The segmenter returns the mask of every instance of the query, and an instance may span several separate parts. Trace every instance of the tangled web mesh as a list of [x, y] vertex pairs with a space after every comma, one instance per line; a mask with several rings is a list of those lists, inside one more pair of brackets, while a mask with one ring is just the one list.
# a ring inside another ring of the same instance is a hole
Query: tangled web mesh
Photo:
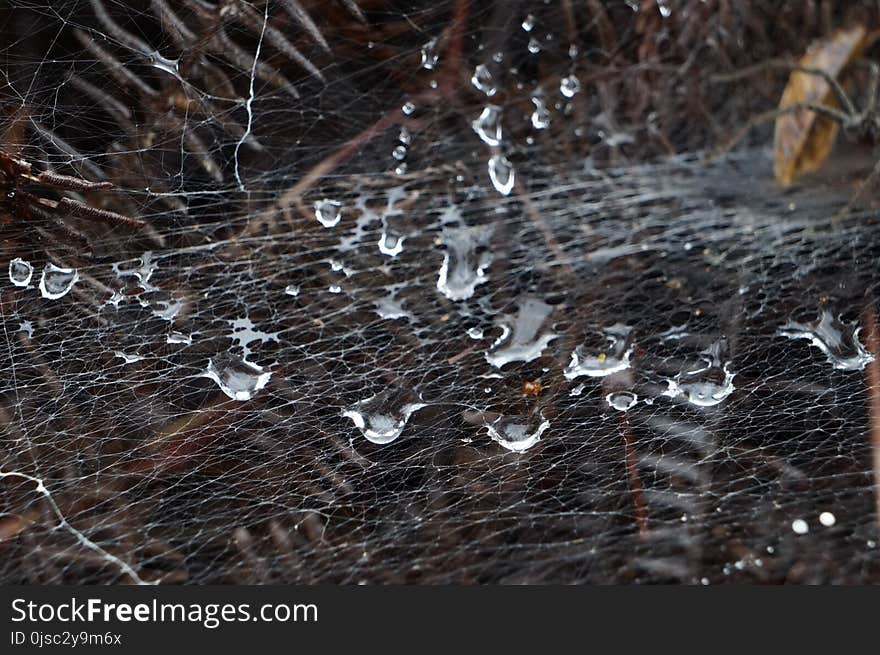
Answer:
[[877, 23], [876, 3], [779, 2], [490, 2], [282, 1], [16, 2], [1, 16], [4, 151], [43, 171], [114, 183], [114, 190], [43, 191], [144, 220], [140, 231], [74, 216], [27, 220], [11, 211], [0, 213], [2, 344], [0, 359], [0, 580], [7, 583], [290, 583], [880, 581], [875, 483], [879, 371], [871, 353], [880, 345], [874, 316], [880, 236], [872, 210], [834, 217], [852, 189], [826, 177], [783, 191], [773, 183], [771, 157], [761, 144], [707, 164], [703, 150], [778, 98], [781, 80], [763, 77], [720, 90], [707, 82], [711, 73], [802, 50], [809, 40], [851, 20]]

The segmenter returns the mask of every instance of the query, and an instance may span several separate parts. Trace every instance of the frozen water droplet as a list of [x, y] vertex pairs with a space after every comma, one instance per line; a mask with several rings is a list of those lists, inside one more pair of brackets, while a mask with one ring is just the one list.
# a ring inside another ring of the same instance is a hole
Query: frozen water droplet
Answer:
[[493, 185], [498, 192], [505, 196], [509, 195], [513, 188], [515, 180], [515, 171], [511, 162], [504, 155], [496, 154], [488, 161], [488, 170], [490, 179]]
[[415, 105], [411, 102], [406, 102], [402, 107], [402, 112], [406, 115], [412, 115], [415, 110]]
[[836, 518], [834, 514], [830, 512], [827, 511], [820, 513], [819, 520], [822, 525], [826, 527], [830, 527], [834, 526], [836, 522]]
[[473, 295], [477, 286], [488, 281], [485, 271], [491, 262], [491, 254], [487, 252], [478, 254], [477, 250], [488, 242], [493, 231], [484, 227], [474, 228], [467, 227], [463, 228], [453, 228], [444, 230], [441, 237], [441, 243], [447, 248], [438, 274], [437, 289], [449, 299], [455, 301], [468, 299]]
[[482, 329], [474, 327], [467, 330], [467, 334], [470, 338], [475, 340], [479, 340], [483, 339], [484, 334]]
[[411, 415], [417, 410], [426, 406], [415, 392], [403, 389], [392, 389], [358, 402], [352, 407], [342, 412], [342, 416], [351, 419], [367, 440], [378, 445], [384, 445], [392, 442], [399, 437]]
[[822, 351], [835, 369], [844, 370], [863, 370], [866, 365], [874, 360], [874, 356], [866, 351], [858, 339], [860, 329], [857, 323], [842, 323], [829, 309], [824, 309], [818, 320], [806, 323], [790, 322], [778, 330], [778, 334], [793, 339], [805, 339]]
[[536, 21], [535, 17], [530, 13], [521, 24], [522, 29], [527, 32], [531, 32], [535, 25]]
[[606, 350], [593, 355], [582, 345], [577, 347], [572, 354], [570, 363], [564, 370], [564, 376], [570, 380], [581, 376], [596, 377], [604, 377], [629, 368], [633, 347], [630, 342], [632, 328], [618, 323], [606, 329], [604, 333], [609, 345]]
[[341, 286], [337, 285], [332, 285], [328, 287], [328, 292], [334, 294], [338, 294], [342, 292], [342, 290]]
[[569, 75], [561, 80], [560, 85], [560, 93], [567, 98], [571, 98], [579, 92], [580, 88], [580, 83], [577, 77], [573, 75]]
[[482, 111], [479, 117], [471, 123], [473, 129], [483, 142], [491, 146], [497, 146], [501, 143], [502, 137], [501, 108], [495, 105], [487, 105]]
[[402, 144], [406, 145], [410, 145], [412, 140], [411, 134], [408, 128], [404, 126], [400, 130], [398, 139]]
[[396, 160], [401, 161], [406, 158], [407, 154], [407, 148], [403, 145], [398, 145], [392, 150], [392, 155]]
[[51, 263], [47, 263], [43, 270], [39, 286], [42, 297], [48, 299], [57, 299], [65, 296], [79, 279], [77, 268], [65, 268], [59, 267]]
[[284, 292], [287, 295], [294, 297], [298, 296], [300, 292], [300, 287], [296, 285], [290, 284], [292, 285], [287, 285]]
[[616, 392], [611, 393], [606, 396], [606, 401], [610, 406], [616, 410], [625, 412], [635, 406], [638, 402], [638, 396], [632, 392], [626, 391]]
[[396, 236], [383, 231], [378, 242], [378, 246], [381, 253], [386, 256], [395, 257], [403, 251], [403, 246], [405, 237], [401, 236]]
[[8, 270], [9, 274], [9, 278], [12, 284], [18, 287], [26, 287], [30, 284], [33, 274], [33, 266], [28, 262], [20, 258], [16, 258], [10, 261]]
[[569, 395], [575, 397], [582, 395], [586, 385], [582, 382], [570, 390]]
[[26, 333], [29, 339], [33, 336], [34, 329], [31, 321], [22, 321], [19, 325], [18, 331]]
[[485, 64], [479, 64], [475, 69], [471, 81], [472, 85], [489, 97], [493, 96], [497, 91], [494, 85], [493, 77], [491, 72]]
[[223, 353], [209, 360], [206, 371], [201, 375], [215, 381], [222, 391], [233, 400], [242, 401], [250, 400], [256, 392], [265, 387], [272, 374], [256, 364], [229, 353]]
[[528, 43], [527, 47], [528, 51], [532, 54], [538, 54], [541, 50], [541, 46], [539, 41], [535, 38], [531, 38]]
[[501, 324], [503, 334], [494, 342], [490, 351], [485, 354], [486, 361], [499, 369], [510, 362], [519, 361], [529, 362], [539, 357], [548, 344], [559, 335], [552, 333], [539, 334], [541, 328], [552, 311], [552, 307], [540, 300], [533, 298], [528, 298], [521, 303], [516, 316], [512, 321], [512, 328], [509, 324], [511, 319]]
[[546, 129], [550, 124], [551, 120], [550, 113], [543, 98], [537, 96], [533, 96], [532, 101], [535, 106], [535, 108], [531, 115], [531, 122], [534, 128], [540, 130]]
[[324, 199], [315, 203], [315, 215], [318, 221], [326, 228], [331, 228], [335, 226], [340, 222], [342, 213], [341, 208], [341, 203], [334, 200]]
[[550, 422], [541, 416], [535, 417], [513, 416], [502, 416], [492, 422], [485, 424], [489, 437], [505, 448], [514, 452], [524, 452], [536, 444], [545, 430], [550, 426]]
[[438, 62], [439, 56], [436, 51], [437, 39], [432, 39], [421, 47], [421, 68], [429, 70], [433, 70]]

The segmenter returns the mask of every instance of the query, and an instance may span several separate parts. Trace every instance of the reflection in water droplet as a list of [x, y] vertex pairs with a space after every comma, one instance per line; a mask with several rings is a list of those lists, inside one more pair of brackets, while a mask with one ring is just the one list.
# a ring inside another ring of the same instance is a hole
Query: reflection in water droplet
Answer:
[[436, 51], [437, 39], [430, 39], [421, 49], [421, 67], [428, 70], [433, 70], [438, 62], [439, 57]]
[[42, 297], [48, 299], [57, 299], [66, 295], [72, 288], [79, 278], [77, 269], [73, 268], [65, 268], [59, 267], [51, 263], [47, 263], [43, 270], [39, 286]]
[[264, 388], [271, 377], [272, 373], [253, 363], [229, 353], [223, 353], [213, 358], [209, 361], [206, 371], [201, 375], [215, 381], [222, 391], [233, 400], [242, 401], [250, 400], [256, 392]]
[[560, 93], [567, 98], [571, 98], [579, 92], [580, 88], [580, 83], [577, 77], [573, 75], [569, 75], [561, 80], [560, 85]]
[[571, 356], [571, 361], [564, 371], [564, 376], [570, 380], [581, 376], [596, 377], [603, 377], [629, 368], [633, 347], [630, 343], [632, 328], [618, 323], [606, 329], [604, 334], [609, 344], [607, 350], [594, 355], [589, 353], [583, 345], [577, 347]]
[[28, 262], [20, 258], [16, 258], [10, 261], [8, 270], [9, 274], [9, 278], [13, 285], [20, 287], [27, 287], [30, 283], [33, 273], [33, 266]]
[[493, 77], [491, 72], [486, 65], [480, 63], [475, 69], [471, 81], [472, 85], [489, 97], [494, 96], [497, 90], [494, 85]]
[[496, 154], [489, 159], [488, 166], [488, 173], [493, 185], [498, 192], [505, 196], [509, 195], [513, 188], [515, 181], [515, 171], [511, 162], [504, 155]]
[[495, 105], [487, 105], [482, 111], [479, 117], [471, 123], [473, 129], [483, 142], [491, 146], [497, 146], [501, 143], [502, 137], [501, 108]]
[[626, 391], [616, 392], [611, 393], [606, 396], [606, 402], [613, 408], [619, 411], [627, 411], [636, 405], [638, 401], [638, 396], [632, 392]]
[[367, 440], [378, 445], [384, 445], [392, 442], [399, 437], [411, 415], [419, 409], [426, 406], [415, 392], [401, 388], [385, 391], [357, 403], [352, 407], [342, 412], [342, 416], [351, 419]]
[[524, 452], [536, 444], [545, 430], [550, 426], [550, 422], [541, 416], [532, 418], [521, 416], [503, 416], [485, 425], [488, 435], [492, 439], [505, 448], [514, 452]]
[[790, 322], [778, 330], [778, 334], [793, 339], [805, 339], [822, 351], [835, 369], [844, 370], [863, 370], [866, 365], [874, 360], [873, 355], [867, 352], [858, 339], [860, 328], [857, 323], [842, 323], [829, 309], [823, 309], [818, 321], [804, 323]]
[[492, 233], [491, 227], [465, 227], [461, 228], [446, 228], [440, 237], [441, 243], [447, 248], [438, 274], [437, 289], [449, 299], [455, 301], [465, 300], [473, 295], [477, 286], [487, 281], [485, 270], [491, 262], [491, 254], [487, 252], [477, 254], [478, 249], [487, 243]]
[[337, 225], [341, 219], [341, 203], [334, 200], [324, 199], [315, 203], [315, 215], [318, 221], [326, 228], [331, 228]]
[[511, 328], [509, 324], [510, 320], [501, 324], [502, 334], [494, 343], [491, 350], [485, 354], [486, 361], [499, 369], [510, 362], [519, 361], [529, 362], [539, 357], [548, 344], [559, 335], [552, 333], [538, 334], [541, 328], [552, 311], [552, 307], [540, 300], [533, 298], [527, 298], [520, 306]]

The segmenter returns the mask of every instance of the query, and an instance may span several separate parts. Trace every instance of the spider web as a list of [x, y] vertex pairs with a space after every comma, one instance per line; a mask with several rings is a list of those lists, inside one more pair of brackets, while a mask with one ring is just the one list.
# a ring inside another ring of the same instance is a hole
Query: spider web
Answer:
[[761, 78], [736, 95], [705, 83], [710, 74], [791, 52], [853, 17], [876, 22], [874, 2], [833, 13], [827, 3], [627, 2], [169, 2], [16, 2], [1, 16], [4, 150], [43, 170], [116, 184], [114, 189], [66, 195], [147, 221], [149, 228], [135, 232], [74, 217], [57, 223], [0, 216], [3, 340], [0, 397], [0, 569], [3, 583], [206, 583], [875, 582], [880, 580], [875, 482], [878, 343], [874, 314], [880, 235], [873, 211], [834, 218], [851, 188], [827, 176], [783, 191], [773, 183], [770, 154], [760, 144], [707, 164], [703, 150], [779, 97], [780, 81]]

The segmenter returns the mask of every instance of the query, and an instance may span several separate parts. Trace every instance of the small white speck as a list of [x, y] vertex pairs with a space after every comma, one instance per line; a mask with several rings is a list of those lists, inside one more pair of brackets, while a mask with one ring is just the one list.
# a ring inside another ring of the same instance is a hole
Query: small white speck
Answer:
[[802, 519], [797, 519], [792, 522], [791, 527], [794, 532], [801, 535], [805, 534], [809, 531], [809, 527], [806, 521]]
[[836, 518], [833, 513], [827, 511], [820, 513], [819, 520], [822, 525], [826, 527], [832, 527], [836, 522]]

